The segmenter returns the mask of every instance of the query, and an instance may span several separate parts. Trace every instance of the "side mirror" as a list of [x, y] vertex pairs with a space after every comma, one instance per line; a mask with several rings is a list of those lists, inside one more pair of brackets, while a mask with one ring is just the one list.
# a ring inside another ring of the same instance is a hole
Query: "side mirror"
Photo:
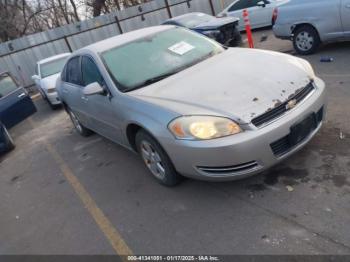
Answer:
[[41, 78], [37, 75], [33, 75], [32, 78], [31, 76], [32, 80], [36, 81], [34, 80], [38, 80]]
[[85, 87], [83, 91], [84, 95], [88, 96], [100, 94], [105, 94], [105, 91], [101, 85], [97, 82], [93, 82]]
[[266, 5], [264, 1], [259, 1], [257, 4], [257, 6], [265, 8], [263, 7], [266, 7]]

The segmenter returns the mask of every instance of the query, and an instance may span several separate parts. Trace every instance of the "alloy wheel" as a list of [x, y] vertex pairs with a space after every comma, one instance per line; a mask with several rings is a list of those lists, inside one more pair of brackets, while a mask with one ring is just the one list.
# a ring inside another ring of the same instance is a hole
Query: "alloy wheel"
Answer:
[[161, 159], [160, 155], [150, 143], [144, 140], [141, 143], [141, 155], [146, 165], [153, 175], [157, 178], [161, 180], [165, 179], [165, 169]]
[[311, 49], [313, 49], [312, 48], [314, 44], [314, 38], [309, 32], [303, 31], [296, 36], [296, 44], [299, 49], [303, 51], [307, 51]]
[[77, 129], [81, 134], [83, 130], [81, 125], [78, 119], [75, 114], [71, 111], [69, 109], [69, 113], [74, 126], [75, 126], [76, 130]]

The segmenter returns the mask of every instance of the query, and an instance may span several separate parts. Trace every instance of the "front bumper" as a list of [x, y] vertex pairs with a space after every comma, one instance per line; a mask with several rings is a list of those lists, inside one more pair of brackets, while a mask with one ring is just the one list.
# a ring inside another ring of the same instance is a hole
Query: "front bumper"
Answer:
[[203, 180], [210, 180], [221, 181], [241, 179], [261, 172], [267, 169], [293, 154], [306, 145], [320, 129], [322, 125], [323, 119], [318, 123], [317, 128], [312, 131], [304, 140], [284, 154], [277, 156], [272, 151], [271, 144], [288, 135], [292, 126], [306, 118], [313, 113], [317, 113], [323, 108], [324, 113], [326, 110], [326, 91], [324, 82], [320, 79], [316, 79], [315, 83], [317, 87], [310, 97], [301, 102], [297, 106], [269, 124], [261, 128], [257, 128], [251, 124], [244, 127], [245, 131], [239, 134], [227, 137], [217, 139], [202, 141], [168, 140], [160, 142], [171, 159], [177, 171], [185, 176]]
[[48, 100], [52, 105], [56, 105], [61, 104], [61, 102], [58, 96], [58, 93], [57, 92], [49, 93], [46, 92], [46, 96]]

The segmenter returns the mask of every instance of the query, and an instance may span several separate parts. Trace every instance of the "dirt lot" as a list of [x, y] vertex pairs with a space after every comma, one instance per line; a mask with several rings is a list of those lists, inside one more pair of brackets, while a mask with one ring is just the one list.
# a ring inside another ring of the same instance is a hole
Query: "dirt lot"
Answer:
[[[79, 137], [64, 110], [51, 111], [46, 103], [40, 99], [35, 102], [40, 112], [11, 130], [17, 145], [16, 150], [0, 158], [0, 254], [109, 254], [122, 253], [147, 254], [350, 254], [350, 157], [350, 124], [349, 120], [350, 106], [350, 43], [340, 43], [325, 47], [318, 54], [306, 57], [313, 65], [318, 75], [326, 81], [329, 92], [329, 102], [327, 119], [321, 131], [306, 148], [282, 164], [263, 174], [241, 181], [226, 183], [214, 183], [186, 180], [178, 187], [169, 189], [157, 184], [146, 170], [137, 155], [97, 135], [87, 138]], [[270, 30], [253, 32], [258, 47], [285, 52], [293, 54], [291, 42], [274, 39]], [[324, 55], [334, 57], [333, 63], [320, 63], [320, 57]], [[260, 42], [262, 34], [269, 36], [266, 41]]]

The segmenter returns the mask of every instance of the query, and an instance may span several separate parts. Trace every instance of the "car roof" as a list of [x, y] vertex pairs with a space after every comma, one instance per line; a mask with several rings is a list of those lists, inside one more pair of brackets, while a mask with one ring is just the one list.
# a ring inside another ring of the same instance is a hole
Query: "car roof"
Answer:
[[71, 53], [64, 53], [57, 55], [53, 56], [40, 60], [36, 63], [41, 64], [42, 64], [52, 61], [56, 60], [60, 58], [67, 57], [71, 55]]
[[138, 39], [144, 38], [159, 32], [165, 31], [172, 28], [175, 28], [175, 26], [169, 25], [160, 25], [162, 26], [157, 26], [149, 27], [133, 31], [112, 37], [95, 43], [82, 48], [74, 52], [73, 54], [78, 54], [83, 53], [87, 51], [95, 53], [100, 53], [110, 49], [116, 47], [132, 42]]

